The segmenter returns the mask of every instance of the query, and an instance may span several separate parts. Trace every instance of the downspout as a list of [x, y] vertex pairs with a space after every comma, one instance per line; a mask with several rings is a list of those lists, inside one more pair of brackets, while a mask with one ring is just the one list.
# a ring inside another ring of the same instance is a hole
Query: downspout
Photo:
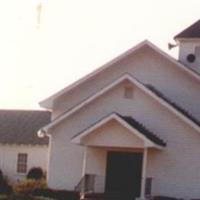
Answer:
[[49, 173], [50, 159], [51, 144], [51, 136], [48, 132], [43, 129], [41, 129], [37, 132], [37, 136], [40, 138], [48, 137], [49, 138], [48, 149], [48, 155], [46, 168], [47, 172], [46, 170], [47, 176], [47, 184], [49, 181]]

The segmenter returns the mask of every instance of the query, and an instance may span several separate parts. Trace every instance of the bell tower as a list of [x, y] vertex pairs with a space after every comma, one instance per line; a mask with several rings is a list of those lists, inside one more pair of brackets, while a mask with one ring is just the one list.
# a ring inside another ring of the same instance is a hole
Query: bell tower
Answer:
[[179, 47], [179, 61], [183, 64], [189, 68], [190, 68], [199, 73], [200, 73], [200, 20], [199, 20], [193, 24], [189, 27], [184, 30], [180, 33], [175, 36], [174, 39]]

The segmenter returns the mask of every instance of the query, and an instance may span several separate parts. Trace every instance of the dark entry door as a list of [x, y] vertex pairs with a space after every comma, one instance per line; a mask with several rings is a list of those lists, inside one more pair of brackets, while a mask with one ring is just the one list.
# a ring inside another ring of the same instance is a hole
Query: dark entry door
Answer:
[[106, 183], [106, 187], [105, 190], [107, 194], [110, 193], [116, 194], [120, 196], [124, 200], [132, 200], [136, 197], [140, 197], [141, 182], [142, 164], [142, 160], [143, 154], [141, 153], [137, 153], [115, 152], [108, 152], [107, 159]]

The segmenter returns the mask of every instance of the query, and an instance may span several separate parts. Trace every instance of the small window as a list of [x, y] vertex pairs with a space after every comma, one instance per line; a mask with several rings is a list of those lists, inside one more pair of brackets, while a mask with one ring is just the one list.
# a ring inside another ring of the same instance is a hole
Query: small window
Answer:
[[132, 99], [133, 97], [133, 87], [131, 86], [125, 86], [124, 91], [124, 98], [128, 99]]
[[26, 173], [27, 171], [27, 161], [28, 155], [25, 153], [19, 153], [17, 159], [17, 173]]

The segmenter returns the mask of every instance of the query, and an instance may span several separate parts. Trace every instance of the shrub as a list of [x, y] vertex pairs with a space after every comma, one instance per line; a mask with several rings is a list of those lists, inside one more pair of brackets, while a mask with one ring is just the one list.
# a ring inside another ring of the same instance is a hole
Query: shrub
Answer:
[[0, 195], [0, 200], [8, 200], [8, 199], [7, 195]]
[[44, 178], [44, 174], [42, 169], [39, 167], [35, 167], [31, 169], [30, 169], [27, 175], [27, 179], [33, 179], [38, 180]]
[[17, 184], [14, 189], [15, 193], [24, 195], [28, 195], [32, 194], [34, 190], [39, 189], [46, 188], [46, 181], [43, 179], [39, 180], [31, 179], [26, 179], [22, 181]]
[[55, 199], [60, 200], [79, 200], [80, 198], [79, 192], [74, 191], [58, 190], [54, 190], [46, 188], [47, 189], [38, 189], [34, 190], [32, 194], [35, 196], [41, 196]]
[[0, 194], [11, 194], [12, 192], [12, 188], [8, 183], [7, 179], [3, 176], [3, 173], [0, 169]]

